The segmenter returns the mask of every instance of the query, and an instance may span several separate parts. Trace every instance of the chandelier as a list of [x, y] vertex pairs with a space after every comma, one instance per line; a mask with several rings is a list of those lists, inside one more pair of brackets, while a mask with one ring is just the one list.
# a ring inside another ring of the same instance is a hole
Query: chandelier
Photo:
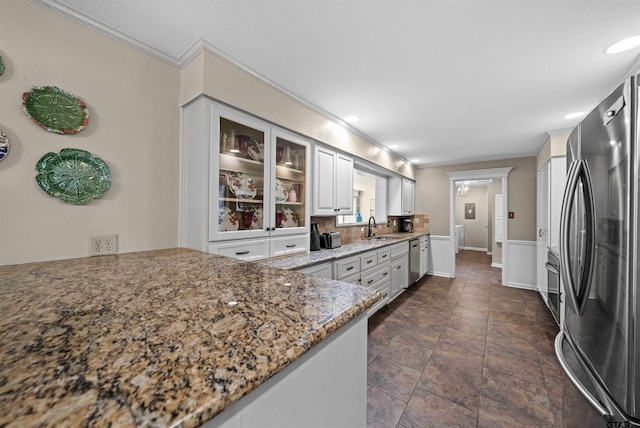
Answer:
[[460, 184], [457, 188], [457, 194], [458, 196], [463, 197], [467, 196], [469, 193], [469, 186], [465, 184]]

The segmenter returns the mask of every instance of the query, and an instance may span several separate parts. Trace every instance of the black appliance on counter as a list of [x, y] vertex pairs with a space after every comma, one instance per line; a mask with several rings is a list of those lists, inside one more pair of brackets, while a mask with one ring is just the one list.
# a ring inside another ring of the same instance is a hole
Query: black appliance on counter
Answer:
[[398, 232], [403, 233], [409, 233], [413, 232], [413, 218], [411, 217], [399, 217], [398, 222], [399, 220], [398, 227]]
[[316, 223], [312, 223], [311, 225], [310, 240], [310, 251], [317, 251], [321, 249], [321, 237], [319, 231], [318, 224]]

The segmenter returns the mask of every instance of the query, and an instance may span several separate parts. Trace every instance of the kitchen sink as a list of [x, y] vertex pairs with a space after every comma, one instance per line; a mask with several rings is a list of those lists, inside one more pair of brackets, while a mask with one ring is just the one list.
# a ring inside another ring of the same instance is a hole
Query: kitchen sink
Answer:
[[371, 237], [367, 239], [375, 240], [388, 241], [400, 239], [396, 237], [383, 236], [379, 236], [377, 237]]

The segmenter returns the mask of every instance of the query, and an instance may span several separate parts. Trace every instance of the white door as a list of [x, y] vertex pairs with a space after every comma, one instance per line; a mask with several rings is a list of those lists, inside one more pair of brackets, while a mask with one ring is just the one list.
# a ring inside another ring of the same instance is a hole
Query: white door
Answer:
[[550, 163], [548, 162], [537, 172], [537, 233], [536, 237], [537, 243], [537, 284], [538, 290], [546, 302], [547, 288], [547, 272], [545, 266], [547, 259], [547, 254], [549, 242], [549, 195]]

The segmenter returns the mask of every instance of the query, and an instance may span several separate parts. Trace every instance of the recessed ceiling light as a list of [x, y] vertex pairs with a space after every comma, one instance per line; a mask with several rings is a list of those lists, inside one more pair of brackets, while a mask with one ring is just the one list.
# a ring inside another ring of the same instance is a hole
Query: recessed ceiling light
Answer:
[[351, 115], [346, 117], [345, 116], [344, 120], [349, 123], [354, 123], [359, 121], [360, 119], [360, 117], [356, 115]]
[[585, 115], [585, 113], [583, 112], [573, 112], [575, 113], [571, 113], [564, 116], [565, 119], [571, 119], [581, 117]]
[[421, 161], [418, 159], [411, 159], [410, 162], [416, 164], [414, 163], [418, 163]]
[[607, 54], [615, 54], [627, 51], [640, 46], [640, 34], [639, 36], [635, 36], [623, 39], [606, 48], [604, 52]]
[[400, 146], [397, 144], [393, 144], [386, 146], [390, 149], [396, 149]]

